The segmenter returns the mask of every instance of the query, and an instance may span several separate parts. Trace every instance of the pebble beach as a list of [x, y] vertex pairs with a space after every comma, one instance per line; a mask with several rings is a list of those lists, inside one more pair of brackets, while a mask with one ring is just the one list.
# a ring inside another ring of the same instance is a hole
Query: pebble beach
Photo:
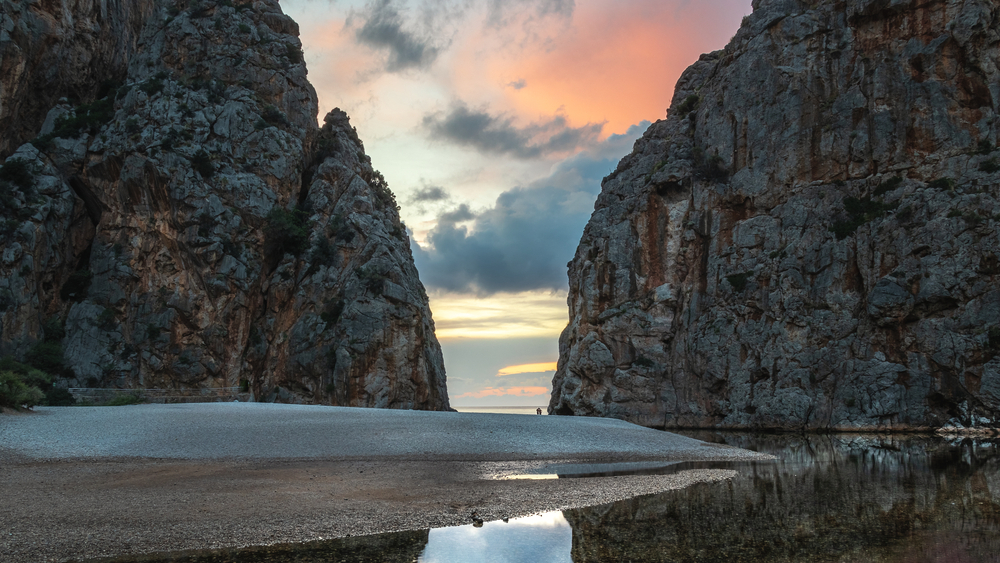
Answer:
[[673, 474], [538, 480], [504, 480], [511, 475], [541, 471], [549, 464], [698, 461], [748, 461], [768, 458], [753, 452], [712, 444], [615, 420], [595, 418], [386, 410], [251, 403], [213, 403], [108, 407], [39, 408], [32, 414], [0, 415], [0, 488], [7, 507], [0, 514], [0, 560], [12, 562], [85, 560], [100, 557], [305, 541], [471, 523], [471, 515], [487, 520], [595, 505], [732, 477], [731, 470], [691, 470]]

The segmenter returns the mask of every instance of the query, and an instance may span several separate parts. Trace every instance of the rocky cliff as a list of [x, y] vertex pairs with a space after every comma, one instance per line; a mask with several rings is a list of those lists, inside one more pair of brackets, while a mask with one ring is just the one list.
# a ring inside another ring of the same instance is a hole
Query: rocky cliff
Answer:
[[[63, 376], [71, 386], [184, 389], [241, 387], [257, 399], [373, 407], [448, 409], [444, 367], [425, 293], [418, 278], [395, 200], [343, 112], [334, 109], [317, 129], [317, 97], [307, 79], [296, 23], [282, 13], [276, 0], [131, 3], [77, 2], [97, 22], [62, 25], [55, 56], [32, 40], [49, 34], [24, 35], [31, 21], [65, 21], [68, 4], [20, 2], [19, 36], [5, 34], [0, 51], [4, 63], [26, 52], [23, 78], [4, 80], [3, 113], [35, 133], [33, 140], [16, 148], [0, 169], [2, 260], [0, 266], [0, 350]], [[47, 106], [34, 89], [44, 81], [74, 85], [79, 101]], [[77, 65], [46, 67], [47, 59], [62, 60], [65, 53], [79, 54], [108, 72], [94, 72], [94, 80], [72, 74]], [[111, 51], [127, 59], [117, 84], [115, 67], [101, 57]], [[3, 131], [5, 140], [15, 143], [25, 136], [18, 126]], [[138, 15], [144, 15], [132, 50], [116, 46], [129, 43]]]
[[134, 53], [142, 27], [153, 10], [155, 0], [90, 0], [48, 1], [0, 0], [0, 133], [0, 158], [7, 156], [22, 143], [35, 136], [49, 109], [61, 98], [92, 99], [111, 83], [122, 80], [126, 74], [128, 61]]
[[947, 426], [994, 426], [1000, 425], [1000, 167], [998, 105], [1000, 98], [1000, 7], [982, 0], [816, 2], [755, 0], [753, 11], [726, 49], [703, 56], [680, 77], [667, 119], [653, 124], [603, 184], [603, 189], [570, 267], [570, 322], [560, 340], [560, 359], [549, 409], [551, 413], [618, 417], [649, 426], [812, 429], [910, 429]]

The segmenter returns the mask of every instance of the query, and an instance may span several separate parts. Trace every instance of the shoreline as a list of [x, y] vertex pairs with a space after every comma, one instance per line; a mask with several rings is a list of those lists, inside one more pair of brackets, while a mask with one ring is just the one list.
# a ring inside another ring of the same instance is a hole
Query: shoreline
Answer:
[[[304, 542], [474, 523], [472, 519], [493, 520], [596, 505], [733, 477], [735, 471], [693, 469], [672, 474], [535, 480], [505, 480], [500, 477], [537, 470], [547, 464], [637, 461], [757, 461], [771, 457], [735, 448], [701, 443], [691, 439], [606, 419], [388, 411], [302, 407], [243, 407], [225, 404], [212, 407], [97, 407], [90, 411], [43, 409], [38, 416], [6, 418], [0, 424], [0, 487], [7, 506], [0, 514], [0, 558], [7, 562], [62, 561]], [[277, 442], [255, 434], [259, 423], [276, 432], [286, 448], [272, 449]], [[31, 447], [43, 441], [54, 445], [43, 452], [33, 457]], [[244, 437], [238, 447], [224, 447], [234, 433]], [[144, 454], [135, 456], [105, 455], [122, 450]], [[54, 437], [61, 424], [65, 435]], [[107, 443], [89, 443], [98, 436]]]

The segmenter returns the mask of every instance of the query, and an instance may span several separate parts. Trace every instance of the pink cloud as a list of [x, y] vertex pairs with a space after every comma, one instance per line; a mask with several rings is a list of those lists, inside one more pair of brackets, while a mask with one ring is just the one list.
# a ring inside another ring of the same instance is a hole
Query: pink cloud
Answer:
[[[466, 34], [454, 65], [455, 89], [472, 99], [500, 86], [508, 104], [527, 120], [557, 114], [565, 115], [574, 126], [607, 121], [603, 134], [621, 133], [635, 123], [664, 117], [676, 82], [682, 72], [703, 53], [723, 48], [738, 27], [742, 16], [750, 11], [750, 0], [718, 0], [711, 2], [683, 2], [679, 0], [637, 0], [624, 7], [621, 3], [606, 1], [578, 3], [571, 26], [559, 30], [566, 23], [552, 19], [548, 33], [551, 39], [544, 44], [513, 56], [500, 50], [489, 51], [482, 34]], [[503, 88], [512, 83], [519, 84], [520, 88]]]

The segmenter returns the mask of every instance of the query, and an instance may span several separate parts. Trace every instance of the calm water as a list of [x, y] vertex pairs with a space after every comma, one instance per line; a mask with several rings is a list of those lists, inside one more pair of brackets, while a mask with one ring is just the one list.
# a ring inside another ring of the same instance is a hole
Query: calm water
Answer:
[[708, 562], [733, 563], [768, 562], [953, 563], [1000, 562], [1000, 442], [914, 437], [751, 435], [713, 433], [692, 435], [699, 438], [775, 454], [780, 461], [736, 465], [741, 476], [728, 483], [707, 485], [590, 508], [551, 513], [529, 518], [450, 528], [257, 549], [167, 556], [142, 561], [231, 562], [380, 562], [461, 563]]

